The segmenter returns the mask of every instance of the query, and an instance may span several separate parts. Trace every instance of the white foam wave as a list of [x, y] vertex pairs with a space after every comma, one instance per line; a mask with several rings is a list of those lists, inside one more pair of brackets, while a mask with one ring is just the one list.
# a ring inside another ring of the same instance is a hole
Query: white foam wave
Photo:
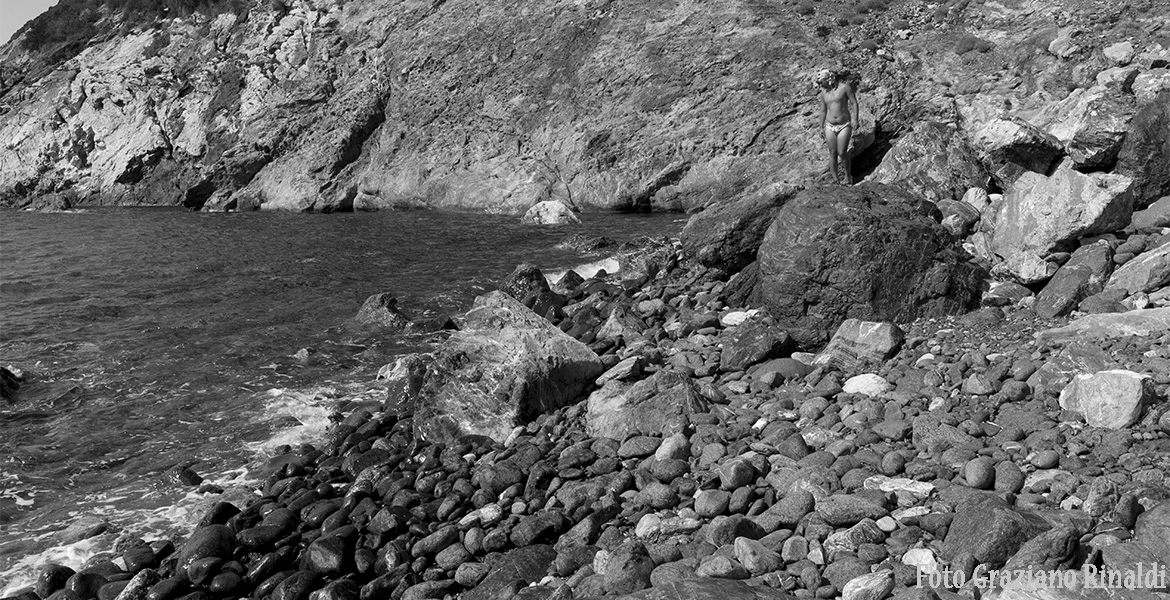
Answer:
[[[29, 534], [30, 546], [45, 549], [28, 553], [0, 573], [0, 597], [6, 597], [18, 590], [34, 584], [41, 568], [50, 562], [80, 569], [93, 555], [112, 551], [117, 538], [129, 535], [139, 537], [148, 542], [161, 539], [177, 541], [188, 535], [213, 503], [224, 501], [242, 506], [262, 483], [244, 465], [219, 473], [202, 473], [204, 482], [223, 489], [223, 493], [198, 493], [192, 489], [178, 499], [166, 499], [159, 491], [139, 482], [131, 486], [88, 498], [83, 509], [71, 513], [71, 522], [65, 529], [55, 528]], [[348, 384], [341, 386], [321, 386], [302, 389], [272, 389], [262, 392], [265, 419], [291, 419], [299, 424], [277, 430], [269, 439], [242, 445], [258, 464], [274, 454], [277, 447], [287, 444], [318, 443], [324, 439], [331, 422], [329, 417], [341, 402], [379, 403], [385, 392], [378, 384]], [[80, 541], [75, 540], [79, 534], [103, 523], [109, 523], [109, 532]], [[157, 499], [164, 505], [154, 508], [142, 508], [141, 502]], [[138, 507], [126, 507], [127, 502]]]
[[569, 270], [573, 270], [579, 275], [586, 279], [593, 277], [600, 271], [604, 269], [607, 274], [617, 274], [620, 268], [617, 258], [610, 257], [605, 259], [584, 263], [569, 269], [565, 269], [553, 270], [545, 273], [545, 277], [551, 286], [560, 280]]

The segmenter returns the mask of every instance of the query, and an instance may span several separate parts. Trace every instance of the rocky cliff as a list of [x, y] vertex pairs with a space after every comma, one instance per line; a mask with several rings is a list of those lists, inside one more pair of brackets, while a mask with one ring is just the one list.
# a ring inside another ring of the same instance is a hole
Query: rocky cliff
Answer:
[[[75, 204], [183, 204], [191, 208], [325, 211], [398, 207], [468, 208], [515, 212], [552, 197], [586, 209], [694, 209], [773, 182], [804, 182], [820, 175], [822, 155], [809, 74], [823, 66], [844, 65], [860, 75], [866, 150], [857, 159], [864, 175], [886, 182], [904, 180], [930, 199], [956, 196], [988, 174], [1006, 181], [1019, 173], [989, 173], [976, 144], [979, 128], [1002, 117], [1027, 122], [1056, 140], [1057, 154], [1078, 155], [1083, 170], [1146, 169], [1145, 155], [1123, 164], [1115, 147], [1125, 139], [1131, 119], [1169, 82], [1170, 35], [1159, 0], [1136, 0], [1129, 3], [950, 0], [941, 3], [877, 0], [814, 3], [785, 0], [646, 1], [544, 0], [522, 5], [469, 1], [248, 0], [231, 3], [204, 2], [182, 17], [145, 16], [88, 1], [94, 36], [32, 45], [28, 27], [0, 50], [0, 204], [22, 206], [58, 194]], [[1069, 116], [1114, 113], [1104, 131], [1082, 132]], [[1110, 87], [1097, 84], [1099, 72], [1122, 67]], [[1168, 193], [1164, 176], [1140, 201]]]

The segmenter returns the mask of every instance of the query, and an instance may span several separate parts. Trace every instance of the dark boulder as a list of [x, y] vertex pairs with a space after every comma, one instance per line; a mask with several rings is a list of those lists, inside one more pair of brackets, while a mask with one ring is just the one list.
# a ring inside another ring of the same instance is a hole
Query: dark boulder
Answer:
[[1051, 318], [1065, 315], [1072, 311], [1080, 301], [1103, 290], [1113, 271], [1113, 250], [1106, 242], [1079, 247], [1072, 255], [1069, 261], [1061, 267], [1037, 297], [1034, 307], [1038, 315], [1045, 318]]
[[725, 372], [741, 370], [768, 359], [786, 356], [790, 351], [791, 341], [787, 332], [778, 326], [769, 316], [757, 316], [749, 319], [737, 326], [726, 329], [721, 337], [723, 347], [720, 358], [720, 369]]
[[530, 263], [521, 263], [505, 279], [501, 284], [500, 289], [517, 300], [523, 301], [527, 297], [533, 294], [540, 294], [550, 290], [547, 280], [541, 271], [534, 265]]
[[400, 331], [406, 328], [410, 323], [410, 318], [399, 310], [397, 306], [397, 298], [390, 293], [385, 292], [372, 295], [366, 299], [355, 318], [357, 322], [361, 324], [387, 328]]
[[903, 321], [963, 312], [978, 307], [985, 271], [966, 261], [966, 256], [936, 219], [938, 215], [932, 204], [885, 185], [867, 183], [850, 188], [822, 187], [803, 191], [780, 210], [759, 250], [759, 279], [756, 291], [761, 301], [802, 347], [821, 345], [843, 320], [853, 318], [874, 321]]
[[237, 545], [237, 539], [231, 528], [225, 525], [209, 525], [195, 530], [179, 552], [177, 565], [184, 570], [197, 560], [209, 557], [217, 557], [225, 560], [229, 560]]
[[11, 403], [16, 401], [16, 393], [20, 386], [20, 381], [14, 373], [5, 367], [0, 367], [0, 398]]
[[1118, 155], [1117, 162], [1114, 172], [1131, 177], [1135, 181], [1131, 188], [1135, 208], [1144, 208], [1164, 196], [1170, 195], [1170, 90], [1163, 90], [1154, 101], [1141, 108], [1132, 121]]
[[736, 273], [755, 260], [757, 251], [778, 210], [802, 188], [786, 183], [777, 183], [709, 208], [691, 217], [681, 233], [680, 238], [684, 253], [689, 257], [706, 266], [721, 269], [729, 273]]

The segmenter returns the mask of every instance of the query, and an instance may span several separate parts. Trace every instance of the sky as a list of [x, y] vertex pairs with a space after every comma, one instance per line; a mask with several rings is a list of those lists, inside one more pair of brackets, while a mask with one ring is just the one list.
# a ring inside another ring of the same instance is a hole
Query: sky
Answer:
[[14, 32], [27, 22], [45, 11], [51, 6], [56, 4], [58, 0], [0, 0], [0, 43], [7, 43]]

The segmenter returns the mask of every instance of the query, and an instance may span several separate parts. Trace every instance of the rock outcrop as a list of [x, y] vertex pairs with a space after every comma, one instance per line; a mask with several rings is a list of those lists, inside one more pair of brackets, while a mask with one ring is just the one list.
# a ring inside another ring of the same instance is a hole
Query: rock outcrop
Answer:
[[580, 220], [565, 203], [557, 201], [550, 200], [537, 203], [527, 210], [522, 217], [522, 222], [540, 225], [554, 225], [579, 224]]
[[1114, 170], [1133, 179], [1139, 207], [1167, 194], [1166, 100], [1165, 49], [1135, 39], [1134, 57], [1122, 66], [1102, 53], [1159, 18], [1139, 8], [1113, 18], [1095, 18], [1069, 8], [1076, 0], [1009, 7], [994, 3], [964, 3], [932, 13], [914, 2], [894, 1], [871, 7], [744, 4], [730, 1], [672, 7], [642, 1], [613, 8], [547, 0], [519, 15], [511, 5], [460, 0], [428, 5], [308, 0], [186, 0], [169, 13], [156, 3], [65, 0], [0, 49], [0, 204], [25, 207], [54, 194], [72, 204], [164, 204], [211, 210], [273, 209], [322, 212], [406, 207], [467, 208], [520, 214], [541, 201], [562, 201], [580, 209], [697, 210], [782, 181], [802, 184], [823, 178], [824, 156], [809, 76], [820, 66], [846, 66], [859, 82], [863, 122], [852, 151], [860, 175], [903, 185], [929, 198], [955, 198], [990, 173], [1003, 188], [1027, 170], [1044, 174], [1064, 154], [1081, 169]]

